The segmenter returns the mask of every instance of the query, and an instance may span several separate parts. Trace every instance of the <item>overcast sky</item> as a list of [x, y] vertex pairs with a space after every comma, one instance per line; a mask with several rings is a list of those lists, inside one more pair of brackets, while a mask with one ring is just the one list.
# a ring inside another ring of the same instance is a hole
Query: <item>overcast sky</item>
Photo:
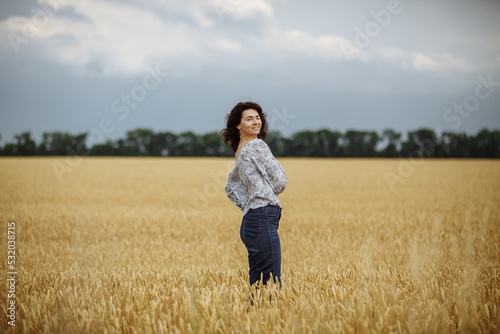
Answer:
[[261, 104], [270, 121], [270, 130], [280, 130], [286, 137], [297, 131], [326, 128], [342, 131], [350, 129], [383, 131], [387, 127], [403, 132], [423, 127], [444, 131], [475, 133], [481, 128], [500, 129], [500, 1], [453, 1], [403, 0], [399, 1], [197, 0], [45, 0], [1, 0], [0, 5], [0, 123], [1, 144], [13, 141], [13, 135], [29, 130], [38, 142], [45, 131], [92, 132], [95, 139], [115, 139], [125, 136], [126, 131], [140, 127], [161, 131], [204, 133], [223, 129], [225, 116], [238, 101], [251, 100]]

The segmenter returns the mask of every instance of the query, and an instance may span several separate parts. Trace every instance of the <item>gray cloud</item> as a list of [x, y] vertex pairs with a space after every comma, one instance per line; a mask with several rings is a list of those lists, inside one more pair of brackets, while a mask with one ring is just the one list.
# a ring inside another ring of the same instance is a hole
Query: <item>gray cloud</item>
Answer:
[[[23, 37], [23, 24], [13, 19], [23, 15], [28, 21], [41, 6], [33, 1], [1, 3], [0, 34], [4, 37], [0, 49], [0, 131], [3, 143], [22, 131], [31, 131], [38, 139], [43, 131], [66, 130], [72, 132], [92, 131], [104, 117], [112, 119], [115, 129], [108, 138], [123, 137], [126, 131], [140, 126], [158, 130], [207, 132], [222, 129], [225, 115], [237, 101], [250, 99], [261, 103], [268, 114], [276, 118], [276, 112], [292, 114], [288, 123], [276, 123], [276, 128], [287, 135], [299, 130], [327, 127], [340, 130], [393, 128], [400, 131], [424, 127], [450, 130], [453, 123], [443, 120], [444, 112], [474, 93], [480, 76], [493, 75], [493, 80], [500, 82], [500, 42], [498, 38], [500, 3], [493, 1], [444, 1], [439, 3], [422, 1], [401, 1], [402, 12], [392, 15], [389, 23], [349, 62], [341, 52], [340, 46], [355, 42], [355, 27], [362, 29], [375, 20], [372, 13], [387, 9], [389, 1], [369, 1], [350, 4], [339, 1], [281, 1], [229, 2], [223, 13], [217, 11], [212, 1], [92, 1], [80, 3], [67, 2], [24, 43], [18, 44], [19, 52], [15, 53], [7, 37], [10, 32]], [[158, 66], [170, 74], [123, 118], [113, 111], [112, 102], [143, 84], [147, 69]], [[457, 131], [474, 132], [483, 127], [499, 128], [500, 86], [462, 121]]]
[[33, 14], [34, 9], [38, 6], [38, 2], [35, 0], [20, 0], [16, 1], [4, 1], [0, 3], [0, 20], [3, 20], [9, 17], [18, 15], [23, 16], [28, 16]]

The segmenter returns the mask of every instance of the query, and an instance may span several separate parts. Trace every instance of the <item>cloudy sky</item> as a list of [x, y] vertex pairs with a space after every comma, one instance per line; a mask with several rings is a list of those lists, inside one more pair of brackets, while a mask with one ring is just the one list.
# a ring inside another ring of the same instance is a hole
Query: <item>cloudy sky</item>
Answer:
[[114, 139], [125, 136], [126, 131], [140, 127], [161, 131], [206, 133], [223, 129], [225, 116], [238, 101], [251, 100], [261, 104], [268, 116], [272, 130], [280, 130], [286, 137], [297, 131], [326, 128], [342, 131], [349, 129], [381, 131], [388, 127], [403, 132], [423, 127], [444, 131], [475, 133], [481, 128], [500, 129], [500, 1], [422, 0], [357, 1], [239, 0], [6, 0], [0, 2], [0, 125], [1, 143], [10, 142], [14, 134], [30, 131], [38, 142], [45, 131], [91, 132], [97, 140]]

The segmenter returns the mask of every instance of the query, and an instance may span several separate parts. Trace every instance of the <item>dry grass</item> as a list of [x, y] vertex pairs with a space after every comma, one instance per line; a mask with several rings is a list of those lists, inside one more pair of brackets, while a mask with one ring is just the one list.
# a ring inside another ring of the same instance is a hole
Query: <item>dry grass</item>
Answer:
[[[249, 294], [246, 251], [238, 236], [242, 213], [226, 198], [223, 187], [233, 159], [181, 158], [94, 158], [86, 157], [59, 182], [52, 168], [54, 162], [66, 163], [64, 158], [0, 159], [0, 204], [2, 273], [7, 273], [7, 221], [16, 221], [18, 275], [16, 333], [153, 333], [157, 332], [286, 333], [363, 333], [367, 332], [446, 333], [500, 332], [500, 162], [480, 160], [427, 160], [390, 189], [384, 175], [388, 172], [397, 173], [401, 160], [280, 159], [289, 181], [286, 191], [280, 197], [284, 208], [279, 230], [282, 244], [283, 286], [278, 298], [263, 298], [260, 305], [248, 307]], [[6, 320], [7, 283], [0, 287], [1, 332], [14, 332]]]

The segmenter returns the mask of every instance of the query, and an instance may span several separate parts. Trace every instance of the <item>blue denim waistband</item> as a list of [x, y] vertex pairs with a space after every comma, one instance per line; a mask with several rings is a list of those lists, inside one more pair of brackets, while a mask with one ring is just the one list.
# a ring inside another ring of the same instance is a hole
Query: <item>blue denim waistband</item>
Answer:
[[250, 209], [247, 213], [247, 214], [254, 213], [252, 214], [258, 213], [262, 213], [266, 211], [267, 210], [271, 209], [279, 210], [282, 208], [277, 205], [273, 204], [268, 204], [268, 205], [261, 207], [256, 208], [254, 209]]

